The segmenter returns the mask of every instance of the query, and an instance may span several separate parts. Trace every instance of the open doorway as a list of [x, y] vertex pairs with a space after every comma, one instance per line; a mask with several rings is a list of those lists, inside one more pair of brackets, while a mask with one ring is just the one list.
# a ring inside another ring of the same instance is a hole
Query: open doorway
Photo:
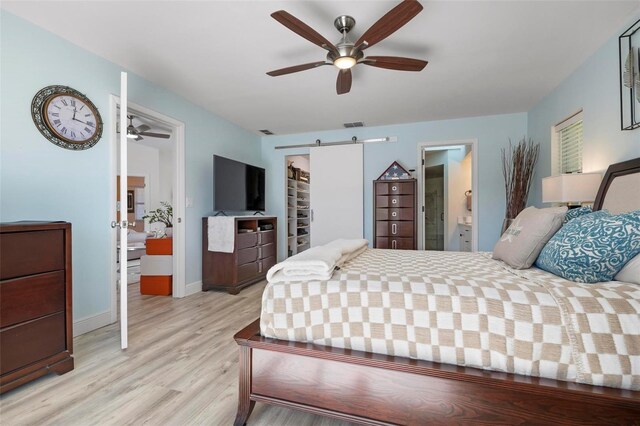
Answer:
[[[147, 254], [148, 242], [150, 238], [168, 236], [173, 237], [169, 247], [172, 255], [168, 263], [167, 281], [173, 297], [184, 297], [186, 292], [184, 260], [185, 256], [184, 213], [185, 206], [184, 123], [138, 105], [129, 102], [127, 112], [129, 129], [135, 134], [128, 136], [127, 149], [127, 200], [117, 200], [117, 184], [120, 176], [118, 140], [120, 136], [116, 131], [112, 135], [112, 195], [114, 210], [111, 215], [119, 221], [119, 216], [126, 211], [128, 224], [127, 231], [128, 244], [126, 248], [120, 248], [118, 239], [115, 235], [113, 239], [111, 306], [111, 322], [117, 321], [118, 258], [117, 253], [120, 249], [127, 249], [127, 276], [129, 284], [140, 285], [140, 276], [143, 268], [141, 258]], [[171, 207], [173, 214], [171, 228], [161, 221], [154, 222], [143, 218], [159, 208], [164, 208], [163, 204]], [[118, 123], [119, 109], [119, 97], [112, 96], [111, 110], [113, 121]]]
[[420, 144], [418, 148], [419, 162], [422, 166], [418, 178], [419, 207], [421, 214], [418, 225], [419, 249], [442, 251], [477, 251], [477, 198], [478, 194], [477, 183], [477, 140], [461, 141], [434, 142]]

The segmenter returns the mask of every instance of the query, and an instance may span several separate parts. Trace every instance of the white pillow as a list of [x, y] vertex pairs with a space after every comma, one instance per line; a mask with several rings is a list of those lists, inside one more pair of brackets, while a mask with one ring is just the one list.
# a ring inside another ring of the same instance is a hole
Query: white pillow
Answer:
[[561, 207], [538, 209], [534, 207], [528, 207], [519, 213], [511, 225], [501, 237], [494, 247], [493, 258], [504, 262], [515, 269], [527, 269], [535, 262], [543, 247], [562, 225], [568, 207]]
[[640, 284], [640, 255], [637, 255], [628, 262], [623, 268], [614, 278], [616, 281], [620, 281], [629, 283]]

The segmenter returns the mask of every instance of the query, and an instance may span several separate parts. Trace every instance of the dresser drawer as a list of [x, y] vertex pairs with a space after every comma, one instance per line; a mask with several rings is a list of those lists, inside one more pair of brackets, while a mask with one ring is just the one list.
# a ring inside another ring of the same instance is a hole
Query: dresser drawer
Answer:
[[415, 249], [414, 242], [414, 238], [406, 238], [384, 237], [376, 237], [376, 248], [383, 249], [390, 249], [411, 250]]
[[261, 260], [260, 259], [259, 272], [261, 274], [266, 274], [269, 269], [276, 264], [276, 258], [277, 257], [273, 256], [272, 257], [268, 257]]
[[275, 245], [274, 243], [270, 243], [262, 246], [259, 246], [258, 249], [259, 253], [257, 258], [262, 259], [269, 257], [274, 257], [276, 254]]
[[64, 230], [49, 230], [47, 231], [11, 232], [0, 234], [0, 280], [65, 269], [64, 254]]
[[414, 193], [414, 182], [385, 182], [383, 183], [376, 183], [376, 195], [402, 195], [406, 194], [413, 195]]
[[237, 264], [240, 265], [252, 262], [254, 262], [258, 259], [259, 251], [258, 247], [252, 247], [248, 248], [237, 250]]
[[4, 328], [21, 322], [45, 316], [65, 309], [65, 278], [64, 271], [58, 271], [9, 280], [0, 282], [0, 328]]
[[240, 233], [236, 234], [236, 249], [241, 249], [256, 246], [258, 241], [258, 236], [256, 232], [249, 232], [247, 233]]
[[414, 226], [413, 222], [407, 221], [377, 221], [376, 224], [376, 236], [412, 237], [414, 236]]
[[414, 195], [391, 195], [389, 196], [376, 196], [376, 208], [408, 208], [414, 206]]
[[66, 350], [65, 343], [65, 314], [61, 312], [49, 316], [11, 327], [0, 331], [0, 356], [2, 360], [0, 367], [0, 374], [4, 374]]
[[414, 210], [413, 208], [376, 208], [376, 220], [392, 220], [409, 221], [413, 221], [415, 217]]
[[258, 261], [244, 264], [237, 267], [237, 282], [241, 282], [254, 277], [258, 274], [258, 267], [259, 269]]
[[270, 230], [266, 231], [259, 231], [258, 234], [258, 244], [260, 245], [264, 245], [272, 243], [275, 241], [275, 231], [273, 230]]

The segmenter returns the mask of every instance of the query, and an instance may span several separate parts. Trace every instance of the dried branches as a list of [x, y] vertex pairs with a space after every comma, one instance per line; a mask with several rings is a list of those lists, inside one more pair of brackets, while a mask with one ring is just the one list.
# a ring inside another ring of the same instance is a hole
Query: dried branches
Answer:
[[510, 139], [508, 149], [502, 148], [502, 161], [503, 175], [505, 180], [506, 200], [506, 219], [514, 219], [526, 206], [535, 166], [539, 157], [540, 145], [534, 143], [532, 139], [527, 140], [524, 138], [513, 147]]

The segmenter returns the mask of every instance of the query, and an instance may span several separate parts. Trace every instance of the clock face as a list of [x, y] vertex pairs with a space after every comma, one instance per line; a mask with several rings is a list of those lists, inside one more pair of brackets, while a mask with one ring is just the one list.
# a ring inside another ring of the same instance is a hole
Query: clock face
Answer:
[[96, 107], [85, 95], [68, 86], [53, 85], [44, 88], [37, 92], [33, 99], [31, 107], [31, 113], [34, 123], [42, 135], [54, 145], [71, 150], [84, 150], [92, 147], [99, 141], [102, 135], [102, 120]]
[[68, 95], [56, 95], [51, 97], [45, 102], [43, 114], [50, 128], [57, 136], [70, 142], [83, 142], [91, 139], [97, 132], [96, 124], [97, 122], [96, 115], [91, 106], [76, 97]]

